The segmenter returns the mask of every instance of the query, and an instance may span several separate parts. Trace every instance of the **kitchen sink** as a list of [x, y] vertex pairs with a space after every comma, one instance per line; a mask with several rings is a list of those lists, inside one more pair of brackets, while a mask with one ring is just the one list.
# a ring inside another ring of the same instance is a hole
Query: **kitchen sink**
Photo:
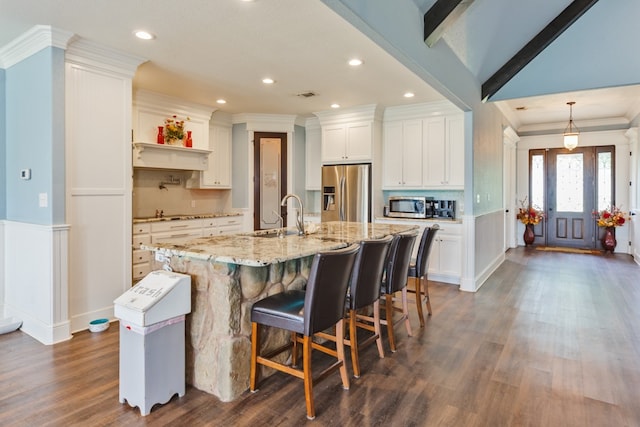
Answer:
[[[257, 233], [253, 235], [253, 237], [268, 238], [275, 238], [279, 237], [277, 230], [276, 230], [265, 232], [257, 234], [259, 233]], [[283, 230], [285, 231], [281, 234], [283, 237], [296, 236], [299, 234], [296, 230]]]

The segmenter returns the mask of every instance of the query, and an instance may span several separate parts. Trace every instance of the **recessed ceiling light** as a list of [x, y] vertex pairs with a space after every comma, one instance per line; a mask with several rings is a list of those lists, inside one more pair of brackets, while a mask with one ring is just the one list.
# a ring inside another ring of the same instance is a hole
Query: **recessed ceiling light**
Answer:
[[411, 98], [415, 96], [415, 94], [411, 92], [407, 92], [402, 95], [406, 98]]
[[363, 64], [363, 61], [357, 58], [352, 58], [354, 59], [349, 60], [348, 64], [355, 67]]
[[134, 35], [138, 38], [144, 40], [150, 40], [155, 39], [155, 35], [143, 30], [136, 30], [135, 32], [134, 30]]
[[334, 104], [331, 104], [331, 108], [338, 109], [336, 108], [340, 108], [340, 105], [336, 103], [332, 103]]
[[226, 100], [222, 99], [218, 99], [216, 102], [219, 104], [226, 104]]
[[261, 81], [265, 84], [273, 84], [275, 81], [271, 78], [265, 78]]

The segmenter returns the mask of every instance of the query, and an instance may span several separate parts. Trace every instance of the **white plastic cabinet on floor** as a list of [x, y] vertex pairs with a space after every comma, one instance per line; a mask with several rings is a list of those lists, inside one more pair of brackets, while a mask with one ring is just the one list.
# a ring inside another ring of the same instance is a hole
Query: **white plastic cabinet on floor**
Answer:
[[152, 272], [114, 301], [114, 314], [120, 321], [120, 370], [119, 399], [121, 403], [127, 402], [132, 406], [138, 406], [143, 416], [148, 415], [154, 404], [167, 402], [177, 393], [181, 398], [185, 393], [185, 315], [191, 311], [191, 278], [187, 275], [160, 270]]

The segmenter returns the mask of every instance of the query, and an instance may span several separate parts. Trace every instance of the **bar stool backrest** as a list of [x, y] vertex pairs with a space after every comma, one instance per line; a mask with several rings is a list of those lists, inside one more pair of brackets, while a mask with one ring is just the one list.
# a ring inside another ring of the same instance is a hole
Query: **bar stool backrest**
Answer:
[[416, 260], [416, 277], [426, 276], [428, 260], [434, 238], [439, 228], [439, 224], [434, 224], [433, 226], [425, 228], [425, 229], [422, 235], [418, 249]]
[[393, 240], [390, 247], [387, 259], [386, 272], [386, 278], [383, 284], [385, 294], [392, 294], [401, 290], [406, 286], [408, 277], [408, 271], [412, 253], [413, 246], [416, 239], [416, 234], [401, 233], [394, 236]]
[[389, 235], [381, 239], [364, 240], [360, 242], [360, 249], [356, 257], [350, 281], [349, 292], [349, 308], [355, 310], [371, 305], [380, 297], [380, 288], [383, 276], [387, 255], [393, 236]]
[[304, 309], [304, 327], [303, 334], [309, 336], [333, 326], [343, 317], [347, 289], [354, 262], [359, 248], [357, 243], [346, 248], [334, 251], [318, 253], [314, 257], [311, 267], [305, 294]]

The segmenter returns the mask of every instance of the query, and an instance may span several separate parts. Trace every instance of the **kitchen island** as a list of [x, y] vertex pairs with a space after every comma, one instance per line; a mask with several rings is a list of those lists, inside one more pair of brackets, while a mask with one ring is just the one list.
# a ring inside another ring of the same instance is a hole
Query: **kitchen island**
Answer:
[[[254, 302], [273, 294], [292, 289], [304, 289], [315, 253], [342, 248], [367, 238], [376, 238], [418, 229], [413, 225], [403, 225], [339, 222], [320, 223], [315, 233], [299, 237], [293, 228], [197, 239], [181, 244], [166, 243], [141, 247], [155, 252], [152, 270], [161, 269], [165, 263], [174, 271], [190, 275], [192, 279], [192, 312], [187, 317], [186, 358], [186, 379], [188, 383], [225, 401], [236, 400], [249, 386], [251, 339], [250, 311]], [[274, 330], [264, 335], [264, 348], [275, 348], [290, 339], [287, 332]], [[284, 231], [284, 237], [278, 237], [278, 231]]]

